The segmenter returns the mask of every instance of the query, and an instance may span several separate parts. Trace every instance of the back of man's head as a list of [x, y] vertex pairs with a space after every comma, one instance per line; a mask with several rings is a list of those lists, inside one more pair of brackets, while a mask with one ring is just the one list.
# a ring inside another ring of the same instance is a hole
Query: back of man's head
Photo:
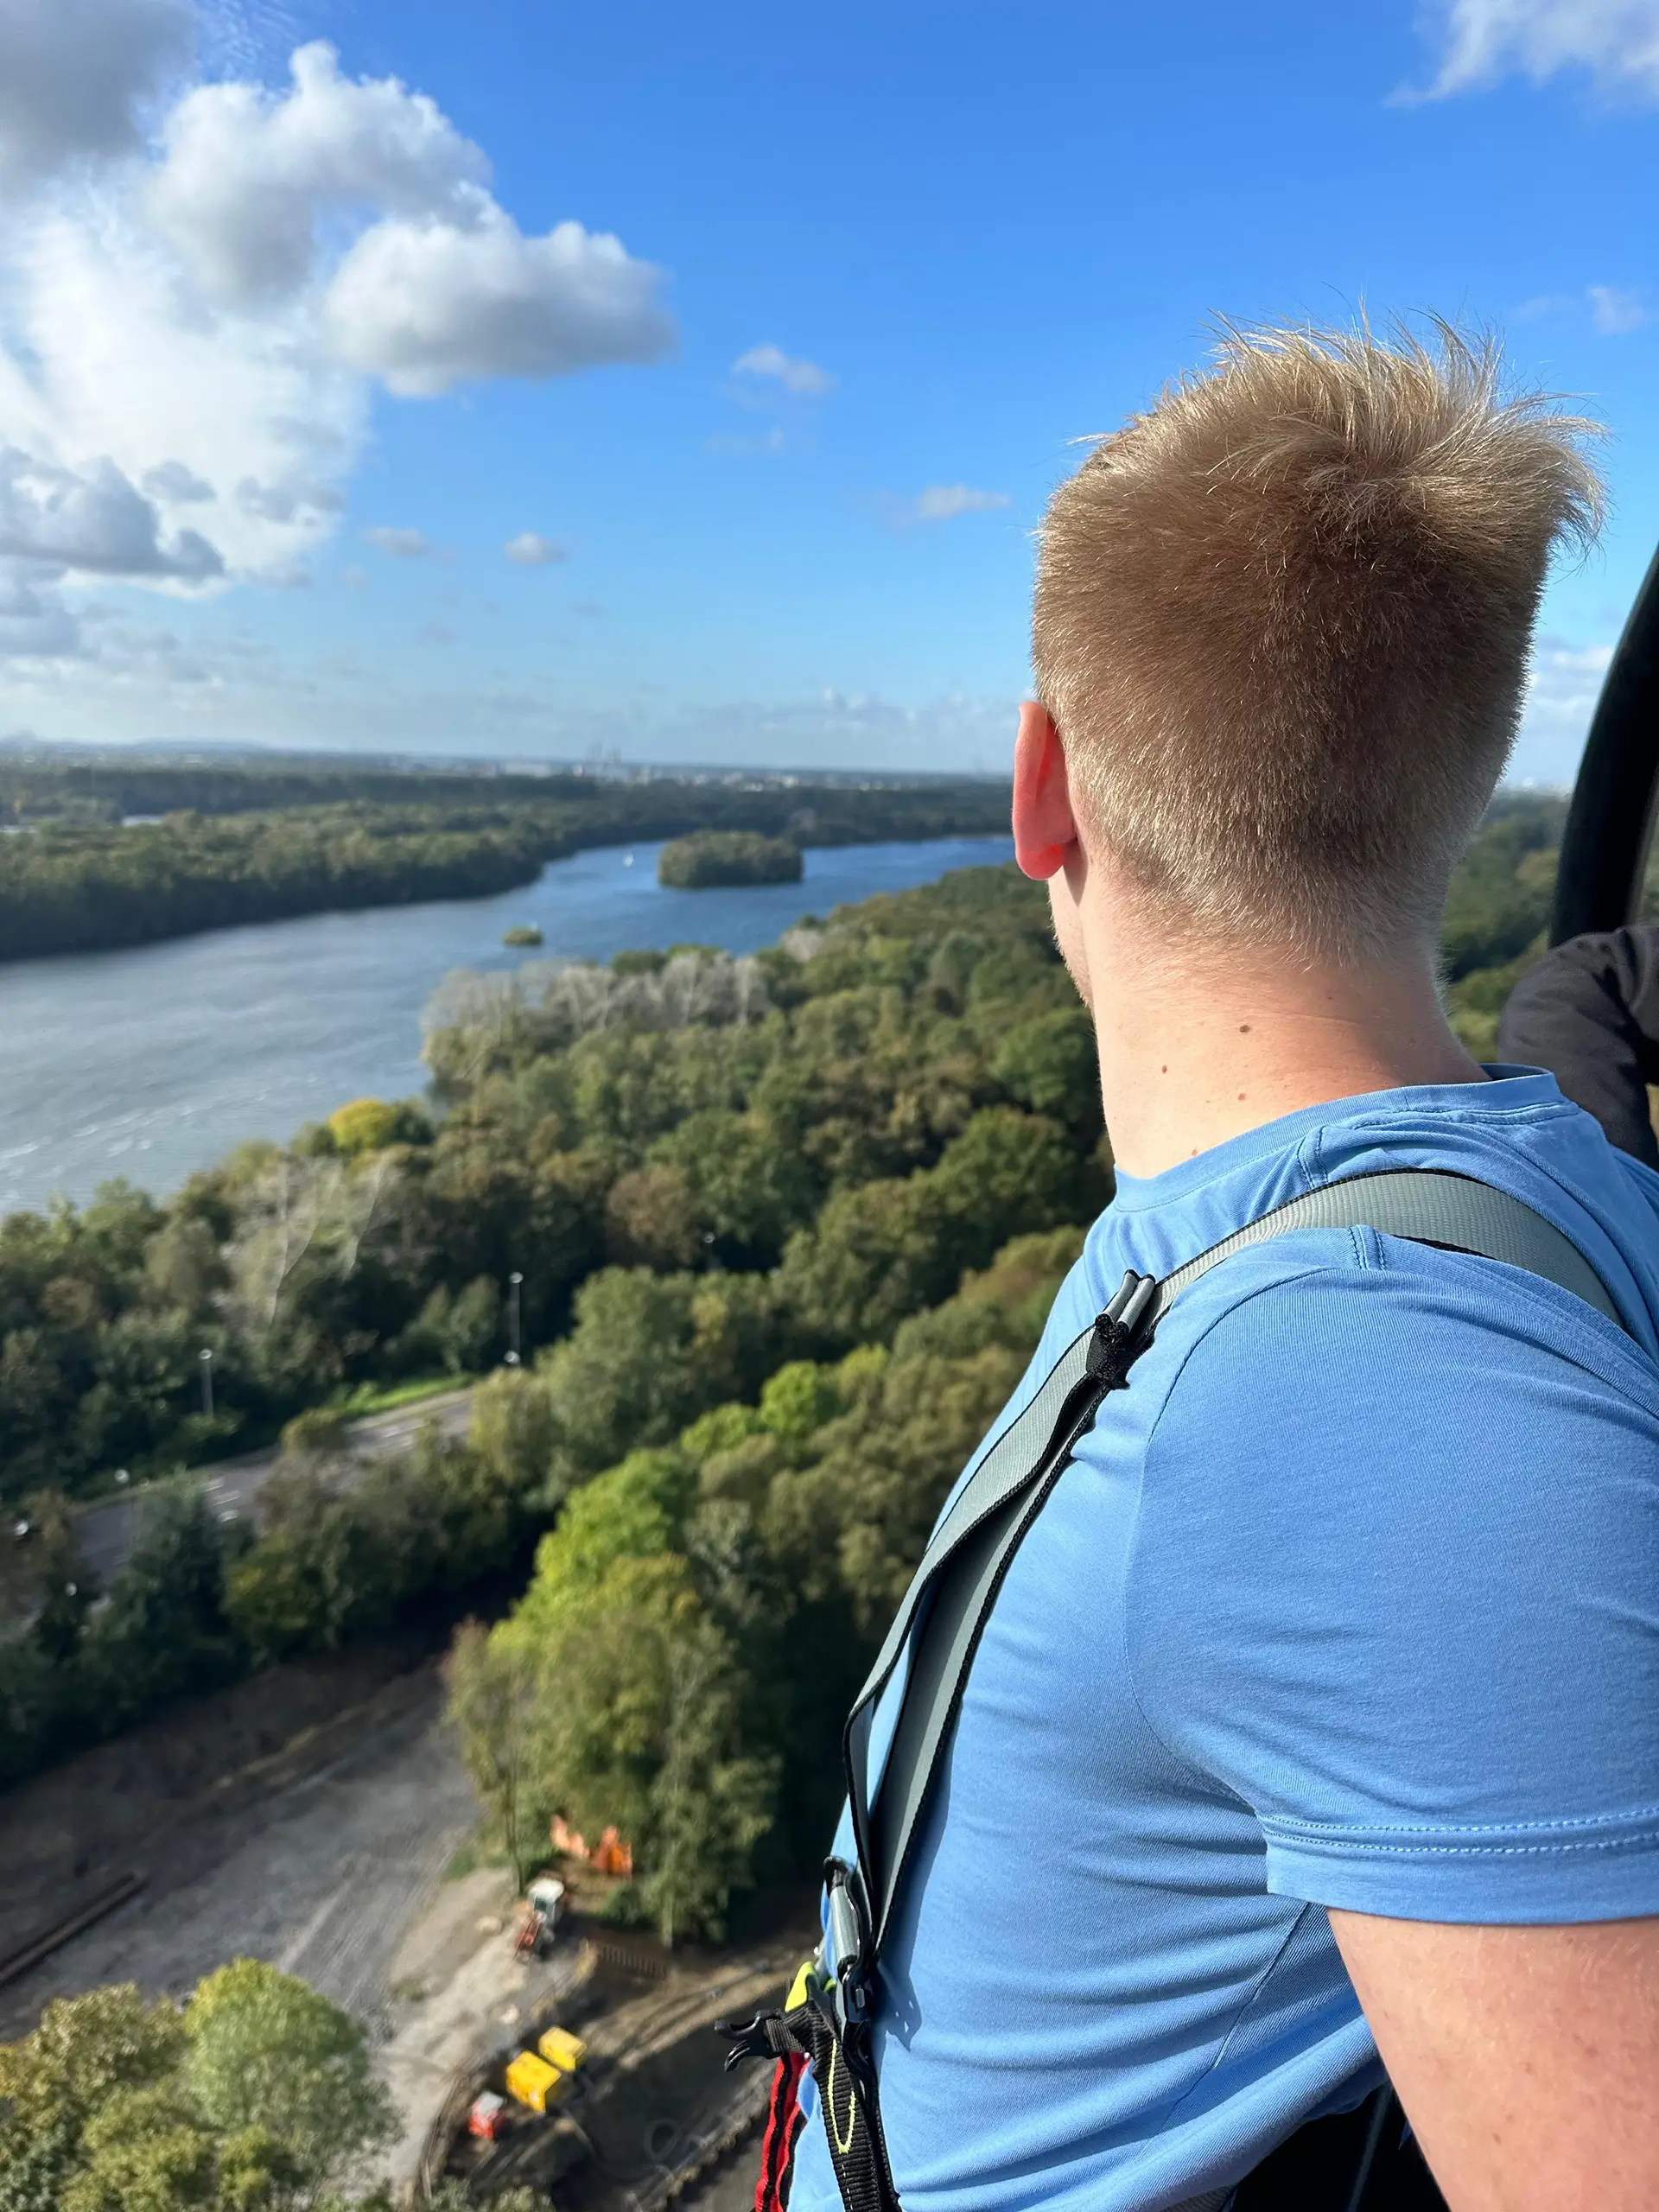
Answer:
[[1052, 498], [1041, 534], [1033, 632], [1040, 697], [1064, 737], [1074, 804], [1084, 829], [1153, 901], [1210, 936], [1277, 938], [1315, 956], [1376, 958], [1433, 936], [1451, 869], [1491, 796], [1512, 744], [1524, 685], [1530, 628], [1552, 547], [1594, 530], [1599, 486], [1580, 448], [1588, 424], [1551, 413], [1538, 397], [1505, 397], [1495, 348], [1440, 328], [1434, 341], [1280, 329], [1229, 336], [1212, 373], [1182, 381], [1096, 449]]

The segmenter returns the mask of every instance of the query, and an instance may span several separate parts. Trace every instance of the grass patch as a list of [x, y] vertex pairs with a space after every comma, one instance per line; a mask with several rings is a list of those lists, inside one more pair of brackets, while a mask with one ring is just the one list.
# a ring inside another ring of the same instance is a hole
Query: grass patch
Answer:
[[477, 1379], [472, 1376], [447, 1373], [441, 1376], [424, 1377], [381, 1388], [364, 1384], [338, 1402], [338, 1409], [346, 1419], [353, 1420], [396, 1409], [427, 1399], [470, 1388]]

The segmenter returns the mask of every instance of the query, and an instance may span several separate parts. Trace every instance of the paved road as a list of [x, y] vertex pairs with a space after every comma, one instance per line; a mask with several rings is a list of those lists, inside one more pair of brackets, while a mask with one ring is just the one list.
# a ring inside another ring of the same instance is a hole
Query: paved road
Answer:
[[[449, 1437], [464, 1434], [470, 1415], [470, 1392], [463, 1389], [353, 1423], [349, 1433], [354, 1452], [364, 1460], [394, 1456], [409, 1449], [424, 1422], [435, 1420]], [[87, 1567], [104, 1584], [125, 1563], [131, 1549], [144, 1499], [142, 1493], [96, 1506], [80, 1517], [79, 1529], [82, 1555]], [[258, 1491], [277, 1464], [278, 1452], [275, 1448], [219, 1464], [204, 1484], [208, 1501], [222, 1519], [231, 1519], [253, 1512]]]

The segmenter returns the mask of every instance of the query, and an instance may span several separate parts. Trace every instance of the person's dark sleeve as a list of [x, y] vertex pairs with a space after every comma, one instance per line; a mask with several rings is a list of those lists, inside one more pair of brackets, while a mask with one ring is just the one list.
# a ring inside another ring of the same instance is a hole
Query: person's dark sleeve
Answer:
[[1579, 937], [1552, 950], [1517, 983], [1502, 1017], [1499, 1030], [1499, 1058], [1507, 1062], [1541, 1067], [1553, 1073], [1566, 1096], [1594, 1116], [1614, 1146], [1659, 1169], [1659, 1148], [1649, 1118], [1646, 1084], [1659, 1082], [1659, 926], [1638, 925]]

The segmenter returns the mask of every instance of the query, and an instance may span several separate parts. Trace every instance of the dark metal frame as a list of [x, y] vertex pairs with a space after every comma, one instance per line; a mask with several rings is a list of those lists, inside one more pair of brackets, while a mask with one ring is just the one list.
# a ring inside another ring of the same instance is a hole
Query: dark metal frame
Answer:
[[1560, 853], [1551, 934], [1554, 944], [1583, 932], [1614, 929], [1635, 918], [1641, 898], [1659, 774], [1659, 558], [1657, 552], [1637, 596], [1605, 677], [1574, 787]]

